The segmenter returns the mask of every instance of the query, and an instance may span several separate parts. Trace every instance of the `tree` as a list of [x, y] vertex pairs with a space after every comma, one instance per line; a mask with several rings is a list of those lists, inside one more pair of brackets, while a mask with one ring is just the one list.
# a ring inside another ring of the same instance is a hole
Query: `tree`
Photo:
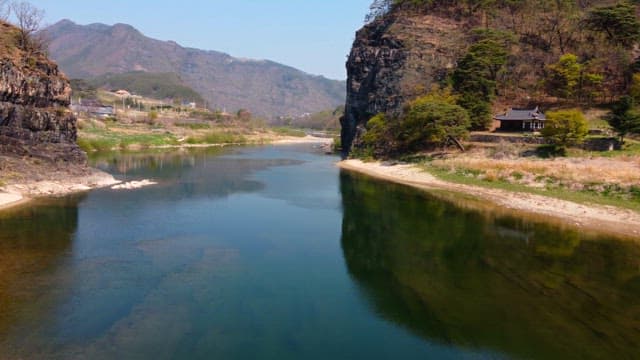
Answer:
[[367, 24], [372, 22], [378, 18], [387, 14], [391, 9], [394, 3], [394, 0], [375, 0], [370, 6], [370, 12], [366, 15], [365, 20]]
[[398, 125], [399, 127], [396, 136], [401, 152], [412, 152], [445, 145], [453, 138], [457, 140], [462, 139], [467, 137], [470, 124], [469, 116], [466, 110], [460, 106], [440, 101], [434, 101], [426, 97], [416, 99], [407, 106], [405, 113]]
[[245, 109], [239, 109], [236, 114], [236, 117], [240, 120], [246, 122], [247, 122], [252, 119], [252, 114], [249, 110]]
[[483, 130], [489, 128], [492, 122], [491, 113], [491, 103], [496, 93], [497, 78], [507, 62], [508, 53], [507, 48], [511, 38], [507, 33], [485, 30], [473, 32], [477, 40], [469, 49], [467, 53], [459, 62], [457, 67], [452, 76], [454, 89], [460, 94], [458, 104], [467, 110], [471, 118], [471, 128], [478, 130]]
[[558, 62], [547, 66], [548, 74], [545, 84], [550, 94], [564, 98], [571, 98], [575, 95], [576, 89], [580, 82], [580, 75], [583, 70], [583, 66], [579, 62], [577, 56], [569, 53], [561, 56]]
[[546, 89], [549, 94], [565, 99], [588, 100], [597, 95], [603, 80], [603, 75], [596, 73], [591, 73], [587, 71], [587, 66], [579, 61], [577, 56], [570, 53], [561, 56], [558, 62], [547, 66], [547, 76], [545, 80]]
[[384, 113], [380, 113], [370, 119], [366, 125], [366, 132], [362, 136], [361, 143], [362, 147], [368, 149], [371, 154], [375, 156], [378, 155], [385, 155], [394, 144], [389, 143], [393, 141], [393, 139], [389, 138], [391, 128], [386, 119], [386, 115]]
[[628, 3], [621, 3], [613, 6], [599, 7], [590, 11], [585, 22], [588, 28], [594, 31], [605, 33], [607, 39], [615, 44], [627, 47], [632, 47], [640, 38], [640, 23], [636, 15], [636, 7]]
[[471, 93], [464, 93], [459, 99], [457, 103], [459, 105], [466, 109], [470, 117], [470, 128], [474, 130], [485, 130], [490, 128], [493, 122], [491, 103]]
[[26, 1], [22, 1], [20, 2], [14, 2], [11, 7], [13, 13], [16, 19], [16, 24], [20, 32], [19, 46], [23, 50], [28, 52], [43, 51], [44, 43], [43, 39], [38, 37], [37, 34], [40, 29], [44, 16], [44, 11], [35, 7]]
[[579, 144], [583, 142], [588, 133], [588, 124], [582, 112], [576, 109], [571, 110], [560, 110], [546, 113], [547, 119], [545, 125], [541, 132], [544, 137], [549, 140], [555, 145], [561, 147], [571, 146]]
[[625, 136], [629, 134], [636, 134], [640, 133], [640, 113], [636, 108], [634, 98], [628, 96], [624, 96], [613, 106], [612, 113], [606, 118], [611, 127], [615, 130], [619, 137], [621, 143], [624, 143]]

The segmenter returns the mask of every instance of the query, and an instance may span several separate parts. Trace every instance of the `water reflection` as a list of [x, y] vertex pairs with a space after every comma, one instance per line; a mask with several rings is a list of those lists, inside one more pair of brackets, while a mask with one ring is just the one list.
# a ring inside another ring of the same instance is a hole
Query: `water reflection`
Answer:
[[561, 230], [551, 225], [461, 209], [414, 190], [343, 173], [340, 178], [344, 212], [342, 235], [342, 246], [349, 272], [359, 285], [373, 309], [383, 317], [430, 341], [457, 347], [494, 351], [514, 358], [638, 358], [640, 351], [640, 246], [635, 242], [594, 237], [571, 230]]
[[78, 225], [78, 203], [84, 199], [83, 195], [59, 200], [42, 200], [30, 206], [0, 213], [0, 348], [3, 348], [3, 341], [10, 328], [17, 322], [28, 323], [40, 316], [43, 310], [59, 300], [57, 292], [51, 290], [60, 284], [59, 270], [68, 257]]
[[235, 148], [195, 148], [191, 149], [150, 150], [145, 152], [125, 153], [120, 152], [97, 154], [90, 160], [92, 165], [112, 174], [117, 178], [124, 181], [139, 180], [145, 178], [154, 180], [160, 184], [140, 192], [139, 201], [157, 201], [161, 199], [169, 201], [175, 201], [188, 198], [194, 199], [204, 196], [208, 198], [225, 197], [235, 193], [250, 192], [256, 192], [264, 189], [264, 183], [250, 178], [249, 175], [257, 171], [279, 166], [300, 165], [302, 161], [289, 159], [271, 158], [262, 159], [250, 157], [234, 157], [243, 150]]

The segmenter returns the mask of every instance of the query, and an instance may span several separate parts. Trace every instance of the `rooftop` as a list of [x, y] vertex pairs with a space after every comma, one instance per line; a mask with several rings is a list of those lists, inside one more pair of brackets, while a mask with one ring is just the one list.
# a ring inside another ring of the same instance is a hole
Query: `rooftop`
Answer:
[[536, 108], [532, 109], [511, 109], [506, 113], [502, 115], [498, 115], [494, 118], [501, 121], [512, 121], [535, 120], [539, 120], [543, 121], [546, 120], [545, 114], [541, 112], [537, 106]]

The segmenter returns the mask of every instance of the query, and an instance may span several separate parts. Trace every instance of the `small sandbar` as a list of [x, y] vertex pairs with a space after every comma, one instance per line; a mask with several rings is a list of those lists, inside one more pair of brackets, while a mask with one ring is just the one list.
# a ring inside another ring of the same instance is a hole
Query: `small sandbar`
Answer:
[[4, 209], [13, 206], [17, 205], [23, 202], [24, 201], [24, 197], [22, 195], [18, 194], [6, 193], [1, 193], [0, 191], [0, 209]]
[[159, 183], [146, 179], [139, 181], [133, 181], [120, 184], [112, 186], [111, 189], [116, 190], [132, 190], [154, 185], [156, 185]]
[[303, 144], [308, 143], [315, 144], [319, 143], [320, 144], [329, 144], [333, 142], [332, 138], [317, 137], [315, 136], [308, 135], [304, 137], [287, 137], [278, 139], [271, 142], [274, 144]]

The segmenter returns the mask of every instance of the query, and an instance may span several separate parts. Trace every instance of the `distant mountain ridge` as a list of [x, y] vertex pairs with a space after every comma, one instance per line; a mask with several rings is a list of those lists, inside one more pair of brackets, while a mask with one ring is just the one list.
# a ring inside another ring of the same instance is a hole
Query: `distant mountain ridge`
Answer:
[[132, 26], [124, 24], [107, 25], [103, 24], [80, 25], [68, 20], [63, 20], [45, 29], [50, 42], [50, 55], [70, 78], [90, 79], [109, 74], [118, 74], [140, 71], [155, 73], [175, 73], [188, 85], [205, 98], [211, 107], [224, 108], [230, 111], [244, 108], [263, 116], [282, 116], [316, 112], [337, 106], [344, 102], [347, 83], [308, 74], [288, 66], [265, 60], [238, 59], [224, 53], [183, 47], [172, 41], [160, 41], [145, 36]]

